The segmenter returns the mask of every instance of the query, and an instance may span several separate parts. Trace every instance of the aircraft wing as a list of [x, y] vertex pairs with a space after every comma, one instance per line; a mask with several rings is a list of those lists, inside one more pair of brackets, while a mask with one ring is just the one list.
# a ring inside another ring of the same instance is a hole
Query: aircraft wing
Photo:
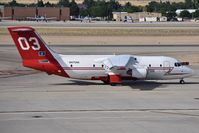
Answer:
[[8, 20], [12, 18], [13, 17], [0, 17], [0, 20]]
[[79, 21], [83, 21], [83, 18], [76, 18], [73, 20]]
[[44, 19], [48, 20], [56, 20], [58, 18], [56, 17], [51, 17], [47, 18]]
[[13, 17], [1, 17], [1, 19], [11, 19]]
[[35, 17], [26, 17], [27, 19], [32, 20], [37, 20], [37, 18]]
[[131, 76], [136, 78], [141, 79], [145, 78], [147, 73], [147, 66], [141, 65], [138, 62], [136, 58], [130, 55], [117, 55], [109, 58], [99, 59], [97, 61], [102, 63], [104, 66], [104, 68], [109, 75], [111, 74], [120, 75], [124, 74], [131, 75]]
[[114, 56], [109, 58], [105, 58], [96, 60], [97, 62], [101, 62], [104, 66], [104, 68], [107, 72], [107, 73], [111, 72], [116, 73], [120, 73], [120, 70], [128, 70], [130, 64], [132, 64], [134, 59], [132, 56], [128, 55], [116, 55]]

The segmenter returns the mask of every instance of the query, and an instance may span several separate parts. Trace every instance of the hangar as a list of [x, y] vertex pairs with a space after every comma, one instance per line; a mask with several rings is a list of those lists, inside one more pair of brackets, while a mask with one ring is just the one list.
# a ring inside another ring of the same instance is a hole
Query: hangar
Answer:
[[70, 9], [67, 7], [4, 7], [2, 12], [2, 16], [7, 17], [11, 17], [13, 21], [14, 20], [26, 20], [27, 17], [44, 16], [47, 17], [55, 17], [57, 21], [65, 21], [70, 19]]

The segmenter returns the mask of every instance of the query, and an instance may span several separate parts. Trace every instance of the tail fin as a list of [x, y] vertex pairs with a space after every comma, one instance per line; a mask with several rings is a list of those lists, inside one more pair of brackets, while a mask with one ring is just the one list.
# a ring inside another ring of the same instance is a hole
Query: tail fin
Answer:
[[34, 29], [30, 27], [9, 27], [8, 29], [20, 54], [23, 61], [23, 65], [26, 67], [28, 67], [39, 70], [47, 72], [49, 74], [54, 74], [62, 76], [68, 77], [67, 75], [56, 59], [54, 55], [57, 54], [50, 50], [50, 49], [36, 32], [35, 29]]

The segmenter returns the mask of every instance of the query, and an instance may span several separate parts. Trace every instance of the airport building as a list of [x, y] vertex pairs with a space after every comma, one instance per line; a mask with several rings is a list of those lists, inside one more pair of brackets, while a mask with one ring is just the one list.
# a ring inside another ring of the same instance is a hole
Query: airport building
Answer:
[[147, 20], [152, 21], [159, 21], [156, 19], [161, 18], [162, 18], [162, 14], [161, 13], [147, 12], [137, 12], [133, 13], [123, 12], [113, 12], [113, 20], [116, 21], [123, 21], [127, 18], [129, 17], [133, 19], [132, 20], [135, 22], [136, 22], [140, 21], [138, 22], [149, 21]]
[[1, 13], [2, 11], [2, 16], [7, 17], [11, 17], [13, 21], [14, 20], [27, 20], [28, 17], [43, 16], [47, 17], [51, 17], [56, 18], [53, 20], [61, 21], [65, 21], [70, 19], [70, 9], [67, 7], [3, 7]]
[[190, 13], [193, 13], [197, 10], [199, 9], [177, 9], [176, 12], [177, 15], [180, 15], [181, 12], [186, 10], [187, 11]]

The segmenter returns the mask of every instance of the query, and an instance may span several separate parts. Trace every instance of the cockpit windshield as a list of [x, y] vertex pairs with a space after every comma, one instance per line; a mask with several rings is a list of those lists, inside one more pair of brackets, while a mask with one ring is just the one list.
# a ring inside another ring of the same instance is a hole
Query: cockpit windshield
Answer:
[[189, 62], [177, 62], [173, 65], [175, 65], [175, 67], [181, 67], [179, 66], [189, 65]]

